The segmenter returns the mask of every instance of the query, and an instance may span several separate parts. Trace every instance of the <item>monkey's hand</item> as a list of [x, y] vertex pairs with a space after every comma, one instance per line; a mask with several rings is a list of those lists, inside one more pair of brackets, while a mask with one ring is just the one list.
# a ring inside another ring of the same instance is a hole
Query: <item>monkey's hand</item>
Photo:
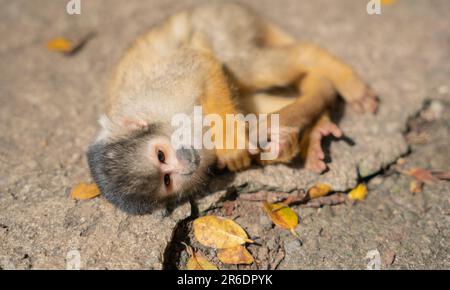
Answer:
[[[264, 165], [272, 164], [277, 163], [288, 163], [292, 161], [292, 159], [296, 157], [300, 151], [299, 138], [299, 133], [300, 129], [297, 127], [280, 126], [279, 128], [273, 128], [269, 127], [268, 131], [268, 142], [265, 144], [261, 144], [257, 150], [249, 150], [251, 154], [257, 155], [256, 160], [259, 164]], [[273, 129], [277, 130], [275, 133]]]
[[230, 149], [229, 144], [226, 144], [225, 149], [216, 149], [216, 153], [218, 161], [218, 167], [224, 169], [222, 168], [227, 168], [232, 172], [241, 171], [246, 169], [250, 167], [251, 163], [251, 157], [249, 153], [246, 148], [247, 148], [248, 139], [247, 132], [241, 135], [234, 131], [234, 135], [233, 144]]
[[223, 169], [224, 168], [228, 168], [231, 172], [241, 171], [250, 167], [251, 163], [251, 158], [249, 152], [245, 149], [216, 149], [216, 152], [218, 160], [218, 167]]

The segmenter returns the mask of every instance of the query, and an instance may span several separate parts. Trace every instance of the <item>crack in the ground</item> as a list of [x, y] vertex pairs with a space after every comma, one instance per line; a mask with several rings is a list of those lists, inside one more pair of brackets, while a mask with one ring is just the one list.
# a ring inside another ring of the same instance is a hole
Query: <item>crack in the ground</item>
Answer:
[[[164, 251], [163, 260], [163, 269], [168, 270], [177, 270], [181, 255], [185, 248], [182, 243], [190, 244], [189, 233], [190, 229], [188, 224], [200, 216], [200, 213], [198, 207], [195, 201], [191, 199], [191, 214], [186, 218], [178, 222], [174, 228], [171, 238]], [[364, 183], [366, 184], [376, 177], [381, 176], [387, 176], [398, 172], [390, 170], [391, 166], [395, 164], [399, 158], [404, 158], [408, 156], [412, 153], [411, 146], [408, 145], [408, 150], [403, 154], [399, 155], [396, 159], [379, 170], [370, 175], [363, 177], [360, 176], [358, 171], [358, 183]], [[215, 209], [219, 203], [231, 200], [234, 200], [238, 197], [239, 193], [236, 188], [232, 187], [233, 188], [227, 188], [226, 192], [222, 197], [203, 212], [206, 212]], [[404, 138], [411, 130], [410, 123], [411, 121], [420, 117], [421, 112], [425, 111], [430, 106], [430, 100], [425, 100], [419, 110], [410, 116], [406, 122], [405, 131], [403, 134]], [[347, 193], [352, 189], [348, 189], [343, 193]], [[273, 191], [277, 193], [281, 191]], [[285, 192], [289, 194], [293, 192]]]
[[172, 235], [164, 251], [163, 255], [163, 259], [162, 266], [163, 270], [178, 270], [177, 263], [180, 259], [180, 255], [184, 249], [183, 242], [186, 244], [190, 244], [189, 235], [189, 230], [188, 226], [190, 222], [199, 216], [199, 212], [198, 207], [193, 199], [190, 199], [191, 211], [190, 215], [176, 224], [172, 232]]

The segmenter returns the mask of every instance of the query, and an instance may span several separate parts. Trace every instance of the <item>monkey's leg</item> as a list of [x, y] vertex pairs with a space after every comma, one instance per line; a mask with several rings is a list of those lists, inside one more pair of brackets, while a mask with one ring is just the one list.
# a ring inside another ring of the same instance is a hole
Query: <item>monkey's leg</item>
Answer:
[[368, 112], [375, 113], [378, 106], [378, 101], [374, 92], [358, 75], [351, 67], [340, 60], [336, 57], [325, 50], [314, 44], [303, 43], [298, 45], [294, 50], [299, 50], [300, 62], [305, 66], [307, 70], [313, 70], [329, 79], [335, 88], [348, 104], [354, 109], [359, 112]]
[[252, 49], [247, 53], [229, 65], [236, 77], [240, 86], [245, 90], [250, 91], [265, 89], [275, 86], [284, 86], [297, 81], [306, 73], [313, 71], [321, 75], [330, 80], [334, 87], [349, 105], [359, 111], [364, 111], [375, 112], [377, 108], [377, 99], [374, 93], [354, 71], [351, 67], [347, 65], [334, 56], [318, 46], [307, 43], [300, 43], [296, 42], [285, 33], [276, 27], [270, 25], [266, 29], [264, 46]]
[[327, 167], [324, 160], [325, 156], [322, 146], [322, 139], [327, 136], [332, 135], [335, 137], [339, 138], [342, 136], [342, 132], [338, 126], [330, 120], [329, 111], [323, 113], [319, 120], [310, 128], [303, 135], [300, 142], [301, 152], [301, 156], [304, 162], [305, 168], [317, 173], [323, 172]]
[[[226, 167], [231, 171], [239, 171], [250, 167], [251, 163], [251, 158], [246, 148], [239, 148], [238, 145], [240, 143], [247, 147], [247, 132], [240, 132], [235, 128], [235, 124], [228, 124], [226, 121], [226, 114], [239, 114], [233, 101], [232, 96], [228, 82], [222, 70], [220, 63], [219, 64], [212, 55], [208, 59], [209, 64], [208, 79], [205, 84], [205, 90], [201, 101], [205, 115], [212, 114], [216, 114], [222, 119], [222, 129], [219, 129], [218, 124], [213, 121], [212, 128], [214, 134], [215, 150], [218, 160], [218, 166], [222, 168]], [[231, 148], [226, 141], [229, 134], [233, 134]]]
[[269, 164], [279, 162], [289, 162], [300, 152], [299, 135], [301, 130], [306, 129], [314, 124], [324, 112], [334, 104], [337, 98], [337, 94], [332, 84], [328, 79], [317, 73], [311, 72], [303, 78], [299, 84], [299, 89], [301, 93], [300, 97], [296, 99], [293, 103], [283, 108], [277, 112], [280, 118], [280, 126], [277, 140], [273, 132], [270, 132], [271, 146], [278, 146], [279, 150], [278, 158], [272, 160], [259, 160], [263, 164]]

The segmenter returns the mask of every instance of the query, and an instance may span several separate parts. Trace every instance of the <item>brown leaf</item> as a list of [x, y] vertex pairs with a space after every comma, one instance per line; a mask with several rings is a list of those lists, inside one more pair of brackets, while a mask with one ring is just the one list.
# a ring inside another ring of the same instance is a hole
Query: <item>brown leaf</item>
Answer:
[[188, 270], [218, 270], [218, 268], [213, 264], [206, 259], [201, 252], [197, 251], [198, 252], [194, 252], [192, 248], [186, 244], [182, 243], [186, 246], [186, 249], [190, 257], [188, 260], [186, 268]]
[[434, 176], [439, 179], [441, 180], [445, 180], [449, 181], [450, 179], [450, 172], [442, 171], [432, 171], [433, 176]]
[[382, 259], [384, 265], [392, 265], [394, 262], [396, 257], [396, 253], [392, 250], [385, 250], [387, 251], [383, 252]]
[[80, 183], [74, 187], [71, 193], [72, 198], [78, 200], [83, 200], [90, 199], [96, 197], [100, 195], [100, 191], [95, 183], [88, 184], [84, 183]]
[[425, 169], [421, 168], [413, 168], [409, 170], [408, 169], [407, 174], [424, 183], [429, 184], [433, 184], [440, 181], [439, 180], [437, 177], [436, 177], [429, 171]]
[[210, 215], [198, 218], [193, 222], [194, 234], [197, 240], [203, 245], [219, 249], [236, 247], [236, 246], [247, 243], [253, 243], [253, 241], [249, 239], [247, 233], [236, 223], [232, 220]]
[[245, 247], [241, 245], [232, 248], [228, 248], [220, 250], [217, 254], [218, 259], [223, 263], [228, 264], [252, 264], [254, 261], [253, 257]]
[[233, 213], [235, 206], [236, 202], [234, 200], [232, 201], [228, 201], [224, 202], [223, 207], [224, 211], [226, 216], [231, 216]]

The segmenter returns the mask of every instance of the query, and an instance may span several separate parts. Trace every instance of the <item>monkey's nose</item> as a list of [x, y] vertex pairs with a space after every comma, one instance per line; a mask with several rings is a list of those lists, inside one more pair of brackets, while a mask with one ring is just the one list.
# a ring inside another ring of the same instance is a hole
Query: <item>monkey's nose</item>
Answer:
[[200, 157], [196, 149], [184, 147], [182, 148], [181, 148], [176, 151], [176, 155], [180, 162], [181, 162], [185, 161], [186, 165], [180, 174], [191, 174], [196, 169], [200, 162]]

